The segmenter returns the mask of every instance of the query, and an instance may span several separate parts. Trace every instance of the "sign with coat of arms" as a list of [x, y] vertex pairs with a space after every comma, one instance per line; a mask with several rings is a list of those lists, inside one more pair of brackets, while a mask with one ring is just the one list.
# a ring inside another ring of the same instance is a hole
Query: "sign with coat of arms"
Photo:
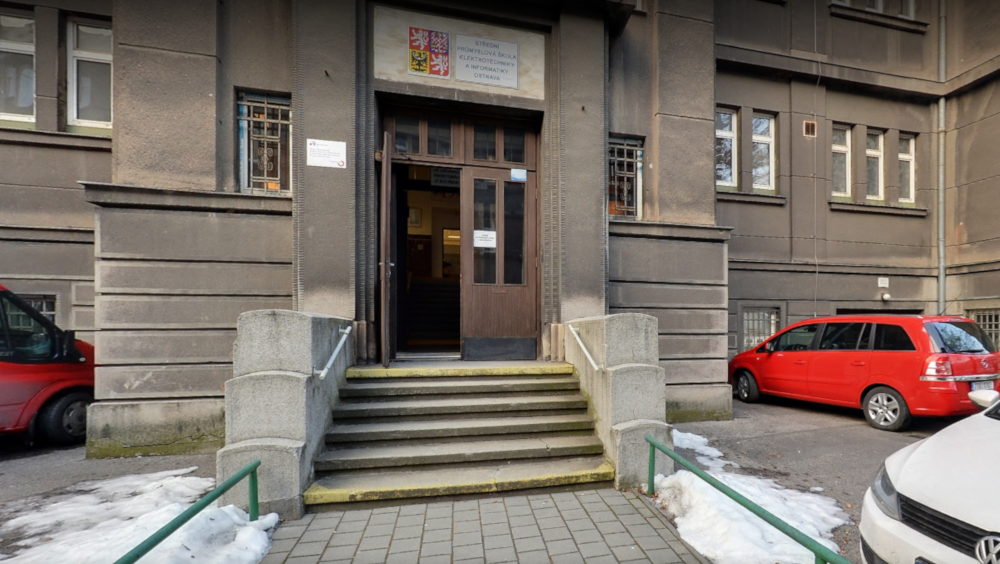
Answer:
[[408, 73], [418, 75], [445, 78], [450, 78], [451, 69], [450, 50], [450, 37], [448, 32], [439, 31], [409, 26]]

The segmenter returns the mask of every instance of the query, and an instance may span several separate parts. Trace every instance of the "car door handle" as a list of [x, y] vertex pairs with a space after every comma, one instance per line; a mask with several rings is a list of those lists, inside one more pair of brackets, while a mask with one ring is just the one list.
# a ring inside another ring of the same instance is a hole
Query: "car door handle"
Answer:
[[857, 366], [862, 367], [860, 366], [865, 366], [866, 363], [862, 361], [856, 361], [851, 363], [852, 366]]
[[794, 363], [798, 365], [805, 365], [807, 361], [803, 360], [796, 360]]

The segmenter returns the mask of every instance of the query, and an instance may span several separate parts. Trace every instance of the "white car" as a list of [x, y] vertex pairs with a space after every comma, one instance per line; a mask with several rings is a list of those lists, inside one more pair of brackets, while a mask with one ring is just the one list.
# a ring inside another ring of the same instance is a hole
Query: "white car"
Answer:
[[977, 391], [969, 394], [970, 399], [985, 410], [947, 427], [931, 437], [908, 446], [889, 456], [864, 497], [860, 527], [862, 556], [865, 564], [1000, 564], [1000, 394], [996, 391]]

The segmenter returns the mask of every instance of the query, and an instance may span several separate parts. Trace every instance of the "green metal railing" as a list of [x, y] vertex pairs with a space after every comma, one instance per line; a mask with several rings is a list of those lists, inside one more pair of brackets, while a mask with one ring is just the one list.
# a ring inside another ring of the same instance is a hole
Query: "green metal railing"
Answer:
[[183, 525], [243, 479], [249, 477], [248, 483], [249, 489], [249, 521], [256, 521], [259, 515], [257, 470], [261, 463], [260, 460], [255, 460], [213, 490], [122, 557], [116, 560], [114, 564], [133, 564], [159, 544]]
[[815, 556], [815, 564], [850, 564], [850, 562], [769, 512], [697, 467], [681, 456], [652, 437], [648, 435], [644, 438], [650, 444], [649, 455], [648, 495], [654, 496], [655, 452], [659, 450], [757, 516], [812, 552]]

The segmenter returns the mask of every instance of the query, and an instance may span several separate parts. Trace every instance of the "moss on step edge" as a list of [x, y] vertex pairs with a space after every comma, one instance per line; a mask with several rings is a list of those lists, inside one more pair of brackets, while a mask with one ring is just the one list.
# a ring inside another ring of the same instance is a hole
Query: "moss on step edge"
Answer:
[[328, 488], [315, 483], [310, 486], [303, 495], [305, 505], [412, 498], [484, 493], [489, 493], [567, 485], [592, 482], [609, 481], [614, 479], [614, 468], [606, 462], [595, 469], [562, 474], [541, 475], [528, 478], [502, 480], [493, 479], [488, 481], [413, 487], [369, 489], [359, 490]]

